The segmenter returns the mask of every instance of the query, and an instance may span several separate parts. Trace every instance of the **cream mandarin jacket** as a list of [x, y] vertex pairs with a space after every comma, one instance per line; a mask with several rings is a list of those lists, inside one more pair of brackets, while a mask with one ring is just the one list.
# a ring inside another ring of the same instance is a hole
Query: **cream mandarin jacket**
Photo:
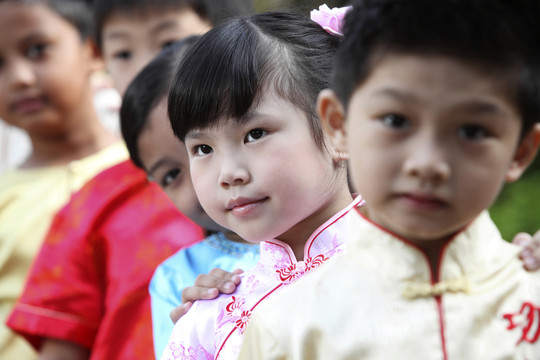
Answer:
[[383, 360], [394, 359], [451, 360], [540, 359], [540, 277], [538, 273], [526, 273], [518, 257], [518, 248], [504, 241], [485, 211], [469, 226], [453, 238], [444, 248], [439, 267], [440, 279], [434, 279], [426, 257], [420, 249], [372, 223], [361, 215], [357, 215], [357, 224], [346, 237], [347, 249], [261, 306], [254, 312], [246, 331], [240, 358], [244, 360], [267, 359], [346, 359]]

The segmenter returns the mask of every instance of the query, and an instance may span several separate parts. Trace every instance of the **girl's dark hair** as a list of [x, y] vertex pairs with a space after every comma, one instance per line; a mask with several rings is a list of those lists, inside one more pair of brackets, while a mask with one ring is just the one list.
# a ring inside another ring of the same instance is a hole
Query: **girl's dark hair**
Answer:
[[345, 17], [344, 40], [337, 55], [333, 87], [346, 109], [353, 92], [368, 76], [376, 65], [376, 57], [389, 53], [410, 53], [441, 55], [448, 56], [475, 66], [506, 82], [508, 90], [521, 114], [523, 122], [522, 135], [528, 132], [540, 116], [540, 61], [538, 40], [540, 36], [538, 23], [540, 2], [536, 0], [446, 0], [442, 1], [424, 0], [355, 0], [352, 9]]
[[131, 158], [135, 165], [144, 169], [144, 167], [140, 159], [138, 147], [138, 140], [141, 133], [146, 126], [149, 114], [162, 99], [166, 98], [173, 73], [179, 62], [192, 47], [198, 38], [197, 36], [191, 36], [175, 43], [171, 46], [165, 49], [152, 61], [141, 70], [128, 87], [124, 95], [120, 112], [121, 131], [129, 152]]
[[88, 1], [80, 0], [17, 0], [20, 2], [26, 4], [43, 4], [59, 15], [61, 17], [73, 25], [79, 33], [82, 41], [93, 38], [94, 30], [92, 12]]
[[339, 43], [339, 38], [330, 35], [317, 24], [302, 15], [284, 12], [269, 12], [254, 15], [250, 17], [232, 19], [206, 33], [182, 62], [176, 73], [171, 86], [168, 109], [172, 126], [176, 136], [183, 140], [190, 130], [209, 127], [218, 124], [220, 120], [232, 118], [239, 122], [266, 92], [275, 91], [280, 97], [296, 106], [307, 114], [315, 141], [322, 148], [324, 144], [321, 126], [315, 112], [315, 107], [318, 93], [329, 86], [336, 49]]
[[190, 8], [200, 17], [208, 21], [213, 25], [219, 24], [225, 20], [237, 16], [247, 15], [253, 12], [253, 0], [93, 0], [93, 9], [96, 28], [96, 41], [100, 49], [102, 49], [102, 35], [103, 27], [108, 18], [115, 13], [134, 14], [138, 15], [157, 10], [171, 10], [183, 8]]

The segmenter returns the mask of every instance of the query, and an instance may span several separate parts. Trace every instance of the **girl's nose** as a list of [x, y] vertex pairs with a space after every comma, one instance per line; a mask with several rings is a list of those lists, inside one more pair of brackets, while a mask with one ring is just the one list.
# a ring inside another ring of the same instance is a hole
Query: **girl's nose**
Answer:
[[231, 156], [223, 161], [221, 167], [220, 175], [218, 180], [221, 187], [225, 188], [229, 188], [231, 186], [244, 185], [249, 183], [251, 176], [249, 171], [246, 165], [241, 159], [237, 157]]

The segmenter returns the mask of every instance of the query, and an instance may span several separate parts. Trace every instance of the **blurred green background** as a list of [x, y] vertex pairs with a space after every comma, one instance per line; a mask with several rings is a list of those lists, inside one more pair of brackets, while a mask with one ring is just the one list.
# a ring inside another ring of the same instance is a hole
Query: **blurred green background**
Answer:
[[[517, 232], [524, 231], [533, 233], [540, 229], [540, 157], [538, 157], [532, 165], [518, 182], [506, 185], [498, 199], [490, 210], [492, 218], [499, 227], [504, 238], [510, 241]], [[279, 9], [292, 9], [309, 16], [309, 11], [316, 8], [325, 3], [330, 7], [338, 7], [347, 5], [350, 1], [342, 1], [338, 0], [325, 2], [309, 0], [255, 0], [255, 8], [257, 12]], [[479, 188], [483, 185], [478, 184]]]

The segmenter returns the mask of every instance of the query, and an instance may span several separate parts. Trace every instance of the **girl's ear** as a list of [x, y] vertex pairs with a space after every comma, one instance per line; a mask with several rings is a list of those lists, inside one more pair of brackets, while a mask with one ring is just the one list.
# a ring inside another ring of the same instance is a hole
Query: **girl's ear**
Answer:
[[334, 151], [338, 154], [347, 154], [348, 150], [347, 144], [346, 119], [344, 109], [341, 103], [334, 92], [328, 88], [320, 92], [317, 102], [317, 111], [322, 123], [323, 128], [326, 134], [331, 141], [332, 142]]
[[537, 123], [521, 141], [516, 151], [513, 159], [506, 173], [506, 182], [512, 182], [518, 180], [530, 164], [534, 159], [539, 148], [540, 144], [540, 123]]

